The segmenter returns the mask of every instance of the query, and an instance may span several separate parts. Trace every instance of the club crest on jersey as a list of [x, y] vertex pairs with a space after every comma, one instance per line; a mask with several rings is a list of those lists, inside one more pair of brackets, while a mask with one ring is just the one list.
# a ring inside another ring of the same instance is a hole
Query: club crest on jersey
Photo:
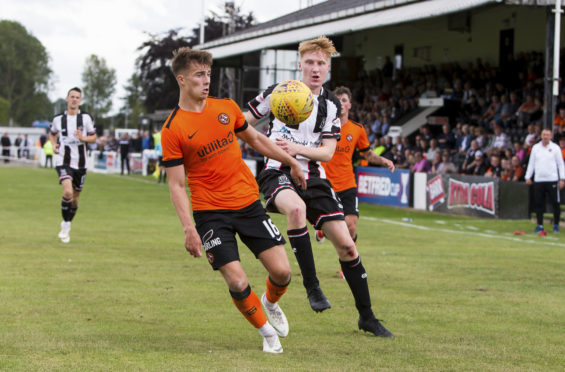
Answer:
[[347, 141], [351, 142], [353, 138], [351, 134], [348, 134], [346, 138], [347, 140]]
[[229, 124], [230, 120], [230, 119], [228, 115], [224, 113], [220, 113], [218, 116], [218, 120], [221, 124], [225, 125]]

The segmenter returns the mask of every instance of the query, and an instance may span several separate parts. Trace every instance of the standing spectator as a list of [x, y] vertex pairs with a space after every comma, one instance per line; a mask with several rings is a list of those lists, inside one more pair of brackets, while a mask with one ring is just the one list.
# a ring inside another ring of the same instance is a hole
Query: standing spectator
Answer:
[[53, 145], [50, 141], [46, 141], [43, 147], [43, 149], [45, 156], [45, 162], [44, 167], [47, 168], [47, 164], [49, 163], [49, 167], [52, 168], [53, 166], [53, 158], [54, 150]]
[[2, 155], [4, 158], [4, 163], [8, 163], [9, 161], [11, 142], [11, 140], [7, 132], [2, 136], [1, 140], [2, 148]]
[[25, 134], [20, 146], [21, 147], [22, 157], [29, 159], [30, 154], [30, 150], [29, 149], [31, 144], [28, 138], [28, 134]]
[[[537, 225], [533, 233], [539, 233], [544, 232], [543, 221], [543, 215], [545, 208], [545, 196], [547, 195], [553, 207], [553, 233], [559, 233], [560, 207], [560, 191], [565, 185], [565, 168], [561, 148], [551, 141], [552, 135], [550, 129], [544, 129], [541, 134], [542, 140], [533, 146], [529, 160], [525, 177], [526, 183], [532, 186], [532, 191], [534, 199], [534, 210], [536, 211]], [[534, 179], [532, 182], [532, 175]]]
[[144, 131], [142, 142], [142, 150], [151, 149], [151, 139], [148, 131]]
[[17, 156], [18, 159], [21, 158], [21, 147], [22, 139], [21, 134], [18, 134], [18, 135], [15, 141], [14, 142], [14, 147], [16, 148]]
[[129, 155], [130, 149], [130, 140], [128, 134], [124, 132], [121, 136], [120, 141], [119, 139], [119, 144], [121, 163], [121, 175], [125, 174], [124, 173], [124, 163], [126, 166], [128, 176], [130, 173]]

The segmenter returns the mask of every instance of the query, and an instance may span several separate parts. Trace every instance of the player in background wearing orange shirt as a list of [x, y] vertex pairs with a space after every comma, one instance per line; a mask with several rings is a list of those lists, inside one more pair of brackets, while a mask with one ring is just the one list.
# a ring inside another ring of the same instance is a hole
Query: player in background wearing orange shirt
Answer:
[[[251, 172], [243, 161], [237, 137], [246, 142], [263, 155], [276, 159], [290, 166], [292, 179], [305, 188], [306, 182], [298, 161], [281, 150], [265, 136], [248, 125], [239, 107], [232, 100], [207, 97], [209, 92], [212, 57], [210, 53], [183, 47], [173, 52], [172, 69], [178, 83], [180, 92], [179, 103], [169, 116], [162, 129], [163, 162], [168, 176], [171, 198], [185, 233], [185, 248], [194, 257], [202, 257], [201, 247], [204, 246], [208, 260], [214, 270], [219, 270], [225, 280], [235, 305], [244, 316], [259, 332], [263, 338], [263, 351], [270, 353], [283, 353], [278, 336], [285, 337], [289, 331], [287, 319], [277, 303], [286, 290], [291, 278], [289, 262], [283, 245], [285, 240], [268, 216], [259, 199], [258, 186]], [[236, 236], [236, 232], [268, 271], [266, 291], [260, 300], [251, 288], [239, 259]], [[185, 171], [191, 193], [190, 203], [185, 188]], [[194, 223], [189, 215], [192, 208]]]
[[[394, 171], [395, 167], [392, 161], [378, 155], [371, 150], [369, 141], [365, 130], [362, 124], [356, 123], [348, 118], [349, 112], [352, 106], [351, 101], [351, 92], [349, 88], [341, 86], [335, 89], [334, 93], [340, 101], [341, 105], [341, 112], [340, 116], [341, 126], [341, 138], [338, 142], [332, 159], [326, 163], [322, 163], [326, 173], [326, 177], [330, 180], [332, 187], [339, 197], [343, 205], [345, 220], [350, 234], [355, 243], [357, 240], [357, 224], [359, 216], [357, 193], [357, 186], [352, 161], [353, 154], [356, 147], [360, 154], [371, 164], [380, 165]], [[317, 242], [322, 242], [325, 238], [322, 230], [317, 230], [315, 235]], [[341, 270], [340, 277], [343, 277]]]

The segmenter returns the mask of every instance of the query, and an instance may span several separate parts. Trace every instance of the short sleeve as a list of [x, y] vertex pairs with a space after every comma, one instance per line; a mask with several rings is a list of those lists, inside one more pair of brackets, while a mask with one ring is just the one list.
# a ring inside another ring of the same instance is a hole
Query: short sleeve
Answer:
[[162, 149], [163, 165], [166, 167], [171, 167], [181, 165], [184, 163], [184, 158], [180, 141], [178, 137], [175, 132], [171, 129], [163, 127], [161, 134], [161, 145]]
[[231, 101], [233, 106], [235, 116], [234, 131], [237, 133], [243, 131], [247, 129], [248, 125], [242, 112], [238, 105], [233, 101]]
[[274, 84], [261, 93], [253, 99], [247, 103], [249, 109], [253, 116], [257, 119], [259, 119], [266, 115], [270, 112], [270, 96], [272, 92], [277, 85], [278, 84]]
[[61, 116], [56, 116], [53, 120], [50, 126], [50, 133], [55, 134], [57, 134], [60, 130]]
[[94, 124], [93, 118], [89, 115], [85, 115], [85, 119], [84, 123], [87, 135], [92, 135], [96, 133], [96, 130]]
[[370, 150], [370, 143], [368, 139], [368, 137], [364, 128], [362, 126], [359, 130], [359, 137], [356, 145], [357, 149], [361, 152], [364, 152]]
[[327, 114], [324, 125], [322, 129], [322, 138], [334, 138], [339, 141], [341, 132], [341, 124], [339, 116], [340, 116], [341, 105], [338, 99], [332, 99], [327, 101]]

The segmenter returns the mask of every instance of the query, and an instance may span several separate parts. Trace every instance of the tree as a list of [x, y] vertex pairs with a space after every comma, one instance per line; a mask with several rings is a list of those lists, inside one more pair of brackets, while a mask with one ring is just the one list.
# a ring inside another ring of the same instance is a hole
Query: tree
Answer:
[[[52, 109], [46, 101], [46, 94], [49, 88], [52, 72], [48, 65], [49, 59], [47, 51], [38, 39], [31, 35], [19, 22], [3, 20], [0, 23], [0, 96], [9, 103], [9, 116], [11, 120], [21, 125], [30, 125], [34, 120], [46, 118], [52, 115]], [[37, 103], [37, 99], [42, 100]]]
[[112, 106], [112, 97], [115, 92], [115, 86], [117, 82], [115, 69], [109, 68], [106, 63], [105, 59], [92, 54], [87, 58], [82, 75], [83, 87], [83, 98], [86, 109], [93, 115], [96, 120], [101, 120], [110, 110]]
[[123, 99], [125, 103], [121, 110], [124, 114], [126, 127], [139, 127], [139, 117], [146, 112], [143, 104], [145, 97], [142, 83], [139, 74], [133, 73], [124, 88], [127, 94]]
[[[193, 27], [191, 36], [179, 36], [180, 29], [172, 29], [164, 34], [158, 35], [149, 34], [150, 39], [142, 44], [138, 50], [144, 53], [135, 61], [138, 71], [141, 84], [145, 93], [144, 105], [148, 112], [153, 112], [160, 109], [170, 109], [178, 103], [178, 88], [176, 80], [171, 71], [170, 66], [173, 51], [181, 47], [187, 46], [192, 47], [199, 43], [200, 27]], [[211, 41], [226, 35], [231, 32], [235, 32], [249, 27], [255, 23], [254, 14], [241, 15], [241, 7], [233, 7], [226, 2], [225, 15], [220, 15], [213, 13], [205, 19], [205, 41]]]
[[10, 116], [10, 102], [5, 99], [1, 97], [0, 98], [0, 125], [8, 123]]

